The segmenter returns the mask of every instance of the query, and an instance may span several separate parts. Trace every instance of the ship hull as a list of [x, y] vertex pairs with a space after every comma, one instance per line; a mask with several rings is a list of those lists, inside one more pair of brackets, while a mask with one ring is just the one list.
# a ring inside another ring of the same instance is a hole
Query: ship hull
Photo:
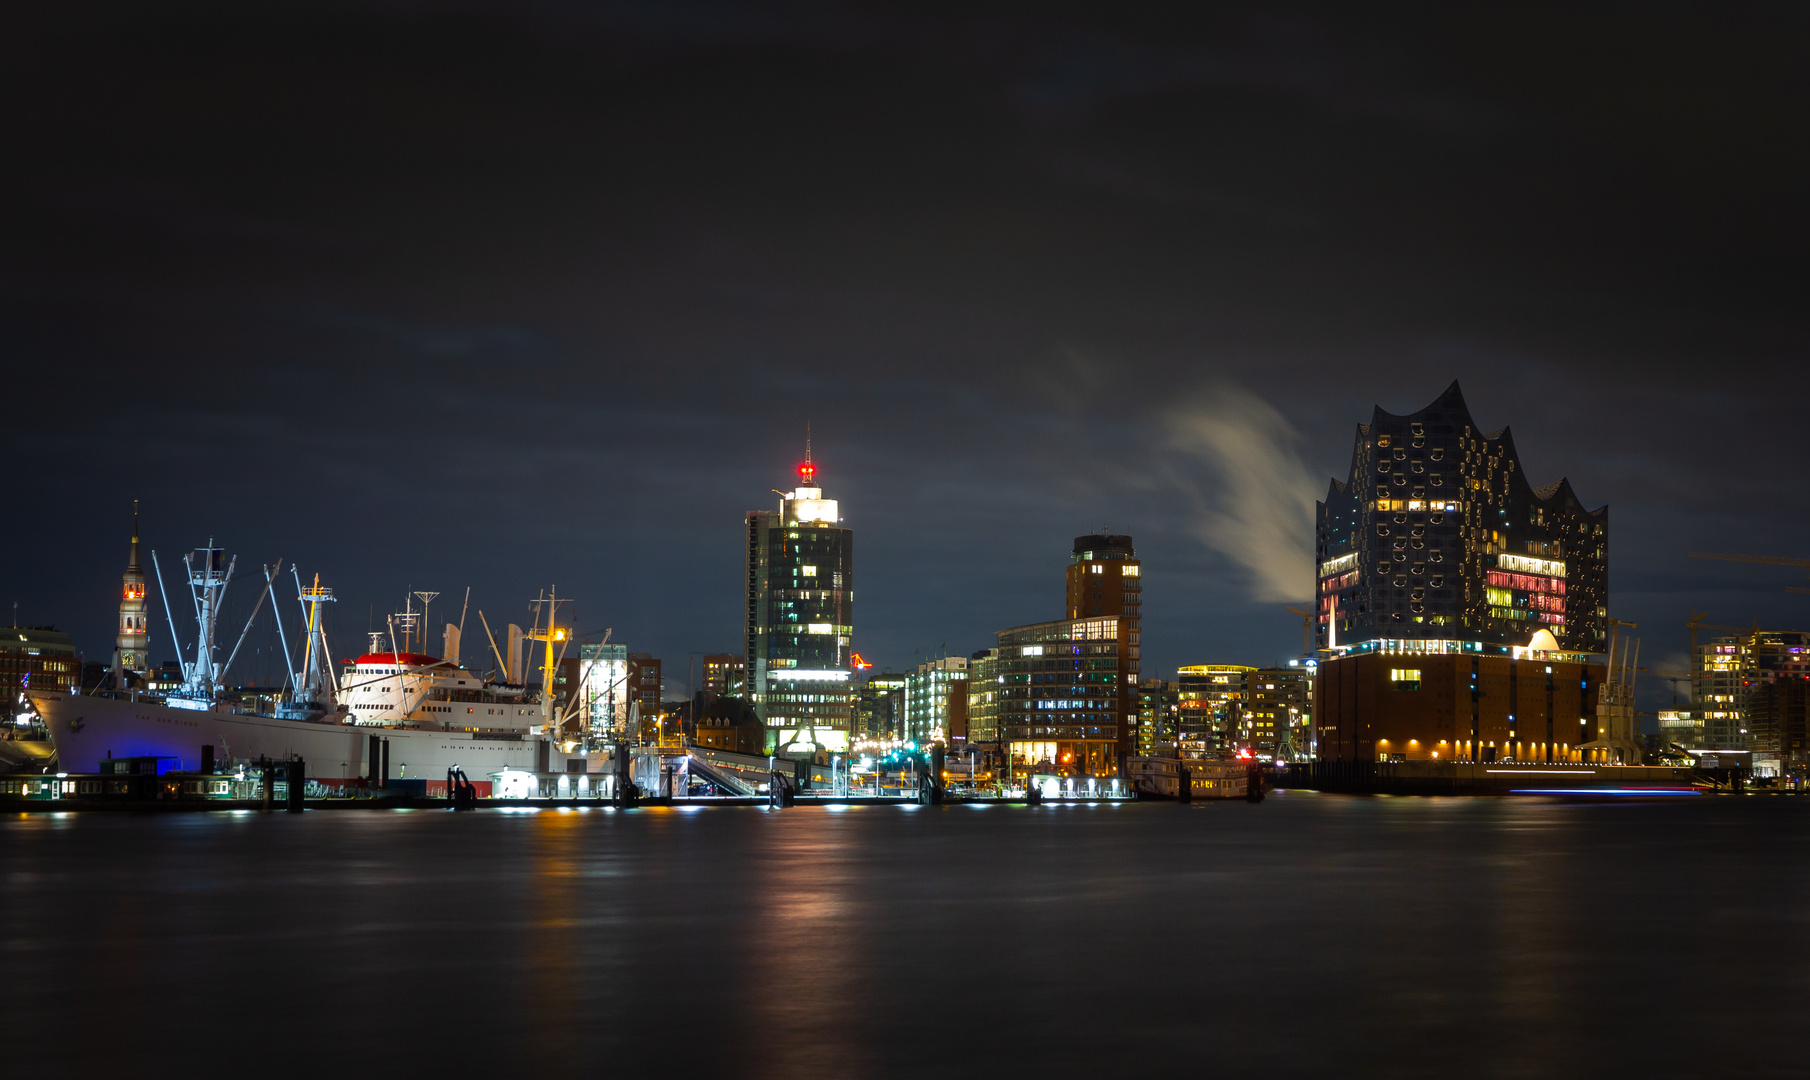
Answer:
[[56, 744], [60, 769], [67, 772], [102, 771], [107, 758], [152, 757], [175, 759], [167, 768], [186, 772], [200, 769], [202, 746], [212, 746], [216, 761], [302, 757], [309, 780], [344, 781], [369, 775], [369, 735], [389, 740], [390, 778], [422, 778], [444, 782], [447, 770], [456, 766], [475, 781], [506, 768], [537, 771], [548, 766], [537, 758], [543, 740], [537, 736], [503, 739], [467, 732], [405, 727], [353, 726], [214, 711], [190, 711], [151, 702], [73, 695], [30, 695]]

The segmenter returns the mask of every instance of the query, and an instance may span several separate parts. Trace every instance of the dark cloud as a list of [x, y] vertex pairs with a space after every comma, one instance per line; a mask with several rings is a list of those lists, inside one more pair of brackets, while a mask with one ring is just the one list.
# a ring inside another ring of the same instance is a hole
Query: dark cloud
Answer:
[[1797, 7], [1222, 8], [1176, 15], [1044, 5], [660, 5], [71, 5], [7, 12], [0, 33], [8, 166], [0, 174], [0, 319], [15, 460], [31, 495], [15, 495], [5, 554], [24, 619], [68, 624], [92, 654], [106, 651], [127, 503], [145, 499], [147, 538], [167, 553], [215, 534], [252, 561], [285, 555], [340, 586], [348, 633], [414, 584], [512, 611], [548, 581], [580, 596], [582, 620], [670, 658], [739, 647], [740, 516], [786, 480], [810, 420], [824, 477], [858, 531], [858, 648], [884, 662], [987, 644], [992, 629], [1057, 613], [1068, 538], [1104, 523], [1135, 534], [1149, 566], [1147, 668], [1211, 659], [1269, 661], [1296, 649], [1298, 623], [1276, 603], [1277, 529], [1348, 460], [1352, 426], [1377, 405], [1405, 413], [1459, 377], [1481, 424], [1512, 424], [1533, 479], [1570, 478], [1584, 500], [1613, 506], [1612, 589], [1618, 610], [1679, 647], [1686, 604], [1707, 605], [1719, 621], [1805, 622], [1783, 574], [1682, 558], [1692, 548], [1802, 554], [1804, 483], [1795, 476], [1805, 335], [1805, 17]]

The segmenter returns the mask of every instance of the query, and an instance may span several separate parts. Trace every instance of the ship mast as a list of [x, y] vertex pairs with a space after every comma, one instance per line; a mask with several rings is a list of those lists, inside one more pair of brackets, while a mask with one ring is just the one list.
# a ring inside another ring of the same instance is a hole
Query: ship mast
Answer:
[[169, 695], [168, 703], [176, 708], [211, 709], [222, 672], [215, 658], [215, 635], [221, 602], [236, 565], [236, 558], [226, 559], [224, 549], [213, 547], [211, 537], [208, 546], [185, 554], [183, 558], [199, 630], [193, 662], [182, 658], [179, 641], [156, 555], [153, 550], [153, 563], [165, 601], [166, 618], [170, 621], [173, 641], [178, 643], [178, 657], [183, 669], [184, 681], [181, 687]]
[[[561, 660], [569, 635], [565, 628], [557, 626], [557, 609], [560, 601], [556, 596], [556, 587], [550, 587], [548, 591], [531, 602], [538, 608], [545, 606], [547, 615], [545, 631], [538, 629], [539, 611], [536, 618], [537, 628], [528, 636], [532, 639], [546, 642], [541, 693], [542, 733], [550, 740], [555, 738], [554, 721], [557, 714], [554, 689], [557, 661], [554, 651], [555, 642], [560, 643]], [[570, 599], [562, 602], [570, 603]]]
[[307, 639], [301, 678], [297, 682], [297, 702], [325, 710], [332, 702], [334, 683], [320, 605], [324, 603], [336, 601], [331, 588], [322, 586], [317, 571], [311, 586], [302, 588], [297, 577], [299, 597], [307, 612]]

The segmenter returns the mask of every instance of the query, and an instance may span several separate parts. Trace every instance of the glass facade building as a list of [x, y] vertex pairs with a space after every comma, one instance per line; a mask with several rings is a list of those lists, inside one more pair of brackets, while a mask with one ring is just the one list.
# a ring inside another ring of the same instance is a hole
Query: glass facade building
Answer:
[[747, 516], [745, 670], [752, 705], [768, 728], [770, 750], [785, 753], [848, 750], [856, 698], [851, 666], [852, 614], [852, 531], [841, 526], [837, 502], [826, 498], [816, 482], [814, 465], [808, 461], [799, 467], [799, 486], [781, 496], [778, 511], [754, 511]]
[[1009, 769], [1018, 776], [1034, 772], [1103, 777], [1119, 775], [1125, 759], [1138, 753], [1142, 569], [1130, 536], [1104, 533], [1075, 537], [1065, 574], [1067, 619], [1001, 630], [989, 661], [994, 672], [987, 720]]
[[968, 740], [971, 746], [991, 746], [999, 742], [998, 707], [1000, 685], [997, 648], [977, 650], [969, 657], [968, 674]]
[[1628, 731], [1632, 706], [1587, 658], [1610, 650], [1607, 592], [1608, 508], [1587, 509], [1565, 479], [1535, 487], [1526, 477], [1509, 428], [1484, 433], [1474, 422], [1455, 381], [1431, 405], [1402, 416], [1375, 409], [1370, 423], [1358, 425], [1347, 480], [1334, 480], [1316, 510], [1316, 642], [1331, 655], [1315, 669], [1312, 723], [1315, 753], [1321, 761], [1626, 762], [1640, 754]]
[[630, 736], [634, 733], [628, 729], [630, 692], [628, 684], [628, 653], [626, 644], [581, 644], [580, 649], [580, 692], [582, 696], [582, 713], [586, 717], [589, 734], [593, 739], [611, 739]]
[[938, 740], [952, 749], [958, 742], [965, 743], [967, 734], [968, 657], [952, 656], [922, 663], [906, 679], [905, 701], [906, 717], [906, 739], [921, 746]]
[[1564, 479], [1535, 488], [1525, 476], [1508, 428], [1485, 434], [1476, 427], [1455, 381], [1437, 400], [1418, 412], [1400, 416], [1375, 409], [1371, 423], [1358, 425], [1348, 480], [1334, 480], [1316, 511], [1317, 595], [1316, 632], [1319, 649], [1413, 648], [1430, 652], [1476, 652], [1501, 656], [1528, 646], [1536, 630], [1549, 630], [1559, 651], [1577, 655], [1607, 650], [1607, 507], [1587, 510]]
[[1135, 685], [1125, 683], [1126, 646], [1118, 617], [1101, 617], [1036, 624], [998, 632], [998, 690], [997, 721], [1007, 757], [1014, 774], [1043, 773], [1079, 776], [1113, 776], [1118, 772], [1120, 736], [1129, 696], [1135, 720]]

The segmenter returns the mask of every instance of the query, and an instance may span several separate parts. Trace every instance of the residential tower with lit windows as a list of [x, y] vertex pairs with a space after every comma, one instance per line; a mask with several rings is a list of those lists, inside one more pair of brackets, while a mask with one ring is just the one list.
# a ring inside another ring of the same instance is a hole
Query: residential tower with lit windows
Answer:
[[1183, 665], [1177, 672], [1177, 706], [1176, 745], [1182, 756], [1195, 757], [1213, 756], [1236, 749], [1235, 739], [1241, 720], [1247, 678], [1257, 669], [1253, 666], [1221, 664]]
[[767, 727], [769, 749], [783, 753], [848, 750], [856, 697], [851, 661], [852, 619], [852, 530], [842, 526], [837, 501], [825, 498], [807, 451], [807, 461], [798, 467], [798, 486], [780, 494], [779, 509], [751, 512], [747, 517], [745, 644], [745, 674], [751, 703]]

